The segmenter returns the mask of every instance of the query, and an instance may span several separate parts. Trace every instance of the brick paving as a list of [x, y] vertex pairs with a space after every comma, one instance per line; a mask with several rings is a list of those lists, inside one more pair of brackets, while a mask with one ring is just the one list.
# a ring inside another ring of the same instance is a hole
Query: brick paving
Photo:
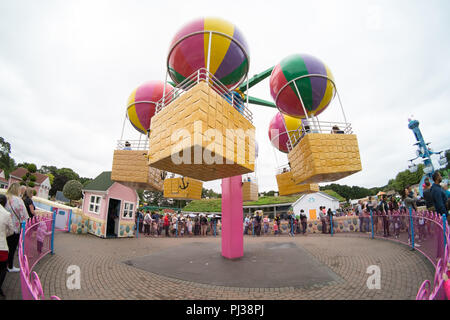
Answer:
[[[77, 235], [66, 233], [57, 233], [55, 237], [55, 254], [44, 257], [34, 269], [40, 277], [46, 298], [56, 295], [63, 299], [123, 299], [140, 300], [144, 299], [157, 300], [188, 299], [200, 300], [219, 299], [274, 299], [307, 300], [380, 299], [385, 300], [414, 299], [420, 286], [424, 280], [434, 278], [434, 267], [418, 252], [410, 251], [408, 247], [397, 243], [363, 237], [352, 234], [339, 234], [332, 237], [324, 235], [314, 235], [290, 237], [257, 237], [246, 236], [244, 242], [249, 244], [266, 241], [283, 243], [292, 242], [306, 251], [314, 258], [337, 274], [341, 279], [324, 284], [299, 287], [251, 288], [230, 287], [204, 284], [172, 278], [141, 270], [126, 264], [125, 261], [183, 245], [203, 242], [220, 244], [220, 237], [195, 238], [145, 238], [101, 239], [91, 235]], [[3, 288], [8, 299], [21, 299], [19, 277], [18, 273], [8, 273]], [[81, 270], [81, 290], [70, 290], [66, 288], [67, 268], [71, 265], [78, 265]], [[381, 289], [368, 289], [366, 283], [369, 275], [366, 271], [369, 265], [378, 265], [381, 270]]]

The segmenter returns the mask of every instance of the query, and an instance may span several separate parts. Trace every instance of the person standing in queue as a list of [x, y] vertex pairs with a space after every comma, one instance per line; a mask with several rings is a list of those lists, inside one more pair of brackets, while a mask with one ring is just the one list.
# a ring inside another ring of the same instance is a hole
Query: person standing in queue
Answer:
[[7, 241], [7, 237], [14, 233], [12, 220], [11, 215], [4, 207], [6, 206], [7, 199], [5, 195], [0, 194], [0, 296], [5, 298], [5, 296], [2, 290], [2, 285], [6, 276], [7, 271], [8, 255], [9, 251]]
[[325, 207], [320, 206], [319, 212], [319, 216], [321, 221], [322, 227], [322, 233], [325, 234], [327, 233], [327, 226], [326, 219], [326, 215], [323, 210]]
[[327, 220], [328, 218], [329, 228], [328, 233], [331, 234], [333, 220], [332, 219], [333, 214], [331, 208], [329, 208], [327, 212]]
[[13, 263], [15, 254], [19, 241], [21, 229], [21, 223], [26, 221], [28, 218], [28, 214], [25, 206], [22, 199], [19, 196], [19, 192], [20, 185], [16, 182], [10, 185], [6, 193], [7, 201], [5, 208], [11, 215], [12, 220], [13, 224], [13, 229], [14, 233], [8, 237], [7, 236], [7, 241], [9, 250], [8, 257], [8, 272], [19, 272], [21, 269], [14, 267]]
[[166, 237], [170, 237], [169, 230], [170, 224], [169, 215], [167, 212], [166, 215], [164, 217], [164, 221], [163, 226], [165, 230], [165, 235]]
[[276, 219], [274, 219], [277, 226], [277, 234], [281, 234], [281, 230], [280, 225], [281, 223], [280, 214], [278, 213], [275, 218]]
[[25, 205], [26, 209], [28, 213], [29, 218], [30, 218], [34, 217], [35, 213], [35, 209], [36, 209], [32, 200], [33, 194], [33, 189], [29, 187], [27, 187], [23, 196], [22, 199]]
[[202, 214], [200, 221], [201, 227], [201, 236], [206, 236], [207, 229], [208, 225], [208, 222], [206, 217], [205, 214]]

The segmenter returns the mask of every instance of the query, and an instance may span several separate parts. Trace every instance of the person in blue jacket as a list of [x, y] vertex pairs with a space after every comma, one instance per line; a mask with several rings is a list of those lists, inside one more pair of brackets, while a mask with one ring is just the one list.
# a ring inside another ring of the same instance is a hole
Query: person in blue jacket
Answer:
[[445, 192], [440, 185], [442, 181], [442, 177], [439, 171], [435, 171], [432, 176], [434, 183], [431, 188], [431, 194], [434, 205], [436, 212], [442, 215], [443, 214], [447, 214], [447, 210], [448, 211], [446, 206], [448, 198]]

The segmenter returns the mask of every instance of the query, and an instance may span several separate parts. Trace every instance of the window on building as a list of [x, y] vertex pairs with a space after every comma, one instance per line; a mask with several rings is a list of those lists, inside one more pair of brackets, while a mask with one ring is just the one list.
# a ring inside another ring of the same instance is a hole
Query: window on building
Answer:
[[89, 212], [90, 212], [94, 213], [99, 214], [100, 206], [101, 196], [99, 196], [91, 195], [89, 205]]
[[123, 218], [132, 218], [134, 206], [134, 204], [129, 202], [124, 202]]

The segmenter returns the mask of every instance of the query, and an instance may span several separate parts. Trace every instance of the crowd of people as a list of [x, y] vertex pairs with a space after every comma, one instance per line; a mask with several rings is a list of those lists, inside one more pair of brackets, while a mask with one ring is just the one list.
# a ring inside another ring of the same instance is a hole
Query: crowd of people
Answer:
[[142, 233], [146, 236], [159, 237], [163, 236], [168, 237], [174, 236], [178, 237], [191, 236], [200, 236], [217, 235], [218, 226], [220, 223], [220, 219], [217, 215], [208, 216], [204, 213], [193, 216], [180, 214], [182, 212], [174, 213], [164, 213], [160, 211], [139, 210], [136, 215], [136, 227], [140, 233]]
[[[408, 233], [409, 241], [411, 241], [410, 222], [407, 217], [410, 210], [416, 211], [420, 208], [425, 208], [429, 212], [435, 212], [441, 215], [447, 214], [450, 209], [450, 202], [448, 196], [448, 192], [441, 187], [442, 177], [437, 170], [432, 177], [433, 185], [429, 178], [425, 178], [423, 186], [423, 197], [419, 197], [415, 191], [409, 186], [405, 188], [402, 199], [398, 199], [393, 196], [389, 198], [384, 194], [379, 200], [370, 196], [366, 202], [359, 201], [355, 208], [348, 210], [343, 210], [338, 212], [338, 216], [347, 215], [359, 216], [360, 224], [360, 232], [367, 232], [371, 231], [371, 221], [373, 218], [373, 230], [375, 234], [382, 233], [384, 237], [389, 237], [392, 235], [398, 239], [401, 230], [406, 230]], [[425, 240], [427, 236], [431, 234], [432, 224], [423, 216], [424, 212], [419, 210], [413, 218], [413, 228], [417, 230], [419, 242]]]
[[0, 194], [0, 296], [4, 297], [4, 294], [1, 288], [7, 273], [8, 272], [18, 272], [21, 270], [14, 266], [14, 257], [19, 241], [22, 221], [25, 222], [28, 218], [32, 218], [35, 213], [35, 208], [31, 199], [33, 196], [33, 189], [29, 187], [23, 186], [16, 182], [11, 184], [7, 190], [6, 195]]
[[[246, 215], [244, 219], [244, 235], [249, 235], [250, 233], [253, 235], [258, 236], [271, 234], [273, 229], [273, 233], [276, 237], [283, 233], [281, 225], [283, 218], [279, 213], [271, 220], [268, 216], [264, 214], [262, 210], [256, 210], [253, 215]], [[287, 216], [285, 220], [289, 221], [288, 222], [288, 235], [293, 236], [296, 234], [306, 234], [307, 226], [307, 216], [302, 209], [299, 216], [295, 216], [293, 211], [289, 211]], [[270, 225], [272, 221], [272, 230]]]

